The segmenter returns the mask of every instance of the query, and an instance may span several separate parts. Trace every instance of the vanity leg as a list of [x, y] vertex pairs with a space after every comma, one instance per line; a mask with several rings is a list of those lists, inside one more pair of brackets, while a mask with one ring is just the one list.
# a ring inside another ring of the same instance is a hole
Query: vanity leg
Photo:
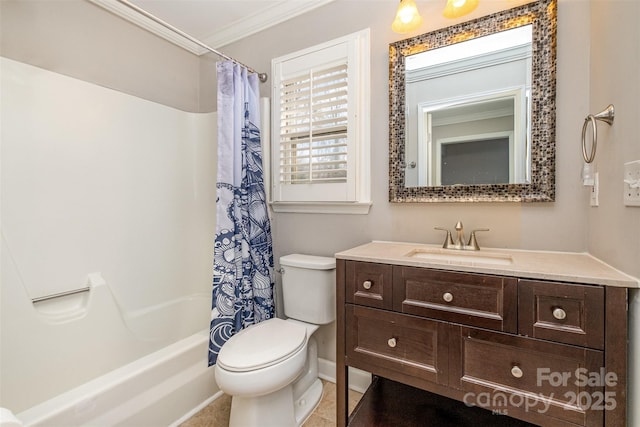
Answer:
[[628, 345], [628, 288], [607, 286], [605, 290], [605, 299], [606, 303], [605, 312], [605, 363], [606, 373], [617, 373], [617, 382], [616, 386], [605, 385], [605, 396], [615, 396], [616, 407], [605, 411], [605, 427], [622, 427], [627, 425], [627, 381], [628, 363], [627, 359]]
[[336, 415], [337, 427], [346, 427], [348, 423], [348, 368], [345, 364], [346, 345], [345, 341], [346, 337], [345, 324], [345, 294], [346, 290], [345, 275], [345, 271], [346, 261], [338, 259], [336, 263], [336, 330], [337, 342], [336, 347], [337, 351], [336, 356]]
[[337, 367], [336, 399], [337, 423], [337, 427], [346, 427], [348, 424], [348, 378], [347, 371], [348, 367], [342, 365], [342, 367]]

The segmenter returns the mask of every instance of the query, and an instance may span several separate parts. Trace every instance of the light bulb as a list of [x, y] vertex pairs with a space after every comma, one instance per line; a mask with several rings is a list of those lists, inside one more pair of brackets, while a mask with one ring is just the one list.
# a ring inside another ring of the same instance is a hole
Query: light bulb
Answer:
[[418, 28], [423, 23], [414, 0], [401, 0], [397, 10], [396, 16], [392, 24], [392, 30], [397, 33], [408, 33]]
[[448, 0], [445, 8], [443, 12], [443, 16], [450, 19], [457, 18], [465, 15], [470, 13], [478, 7], [479, 0]]

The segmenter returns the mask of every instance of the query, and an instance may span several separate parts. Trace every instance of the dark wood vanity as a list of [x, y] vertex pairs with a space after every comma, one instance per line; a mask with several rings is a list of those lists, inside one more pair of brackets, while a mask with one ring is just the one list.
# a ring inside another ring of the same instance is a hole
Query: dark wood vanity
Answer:
[[[373, 403], [401, 397], [379, 395], [400, 385], [409, 386], [414, 399], [423, 391], [468, 404], [462, 410], [476, 410], [481, 407], [503, 426], [518, 419], [541, 426], [626, 426], [627, 376], [627, 288], [574, 281], [543, 280], [505, 275], [405, 265], [392, 261], [375, 262], [347, 259], [337, 254], [337, 426], [364, 425], [382, 417], [377, 411], [388, 406]], [[348, 367], [363, 369], [388, 382], [374, 382], [350, 418], [347, 412]], [[398, 425], [432, 425], [414, 408], [408, 408], [395, 415], [407, 418], [393, 421]]]

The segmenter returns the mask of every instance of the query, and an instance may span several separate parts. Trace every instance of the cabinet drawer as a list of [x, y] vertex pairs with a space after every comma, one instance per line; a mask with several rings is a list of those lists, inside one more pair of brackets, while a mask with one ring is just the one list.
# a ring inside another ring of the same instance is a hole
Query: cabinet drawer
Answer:
[[[609, 396], [605, 401], [604, 390], [600, 383], [606, 379], [601, 370], [603, 364], [603, 353], [599, 351], [460, 326], [459, 355], [452, 356], [450, 384], [466, 391], [465, 402], [504, 413], [511, 414], [533, 422], [539, 421], [544, 416], [567, 422], [590, 426], [602, 425], [604, 408], [611, 408], [615, 403], [615, 396]], [[587, 380], [592, 374], [603, 375], [601, 379], [591, 384]]]
[[346, 302], [372, 307], [390, 309], [392, 308], [392, 266], [390, 265], [351, 261], [347, 261], [346, 266]]
[[410, 267], [394, 267], [394, 310], [407, 313], [468, 325], [515, 333], [517, 332], [517, 280], [512, 278], [493, 276], [451, 272]]
[[519, 334], [527, 336], [604, 350], [604, 288], [596, 286], [522, 280], [519, 284]]
[[441, 322], [386, 311], [346, 304], [346, 323], [348, 327], [346, 334], [346, 353], [348, 365], [365, 368], [370, 365], [390, 371], [395, 371], [420, 378], [435, 383], [446, 384], [447, 380], [448, 350], [446, 330], [449, 326]]

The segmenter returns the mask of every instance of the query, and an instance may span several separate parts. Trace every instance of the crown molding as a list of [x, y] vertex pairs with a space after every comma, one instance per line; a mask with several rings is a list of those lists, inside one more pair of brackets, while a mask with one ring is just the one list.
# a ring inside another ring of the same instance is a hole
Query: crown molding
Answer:
[[317, 8], [332, 2], [336, 0], [317, 0], [311, 1], [289, 0], [284, 0], [265, 10], [261, 10], [252, 14], [248, 14], [242, 21], [234, 21], [216, 30], [215, 33], [205, 39], [204, 42], [211, 46], [216, 47], [224, 46], [298, 16]]
[[176, 45], [197, 55], [201, 55], [207, 52], [205, 49], [190, 41], [184, 37], [170, 30], [121, 3], [116, 0], [88, 0], [91, 2], [138, 26], [155, 34]]
[[[240, 21], [234, 21], [224, 26], [202, 41], [211, 47], [216, 48], [229, 44], [324, 5], [336, 0], [317, 0], [311, 1], [289, 0], [283, 0], [266, 10], [261, 10], [247, 16]], [[116, 0], [88, 0], [91, 2], [138, 26], [198, 56], [208, 53], [206, 49], [139, 13]]]

